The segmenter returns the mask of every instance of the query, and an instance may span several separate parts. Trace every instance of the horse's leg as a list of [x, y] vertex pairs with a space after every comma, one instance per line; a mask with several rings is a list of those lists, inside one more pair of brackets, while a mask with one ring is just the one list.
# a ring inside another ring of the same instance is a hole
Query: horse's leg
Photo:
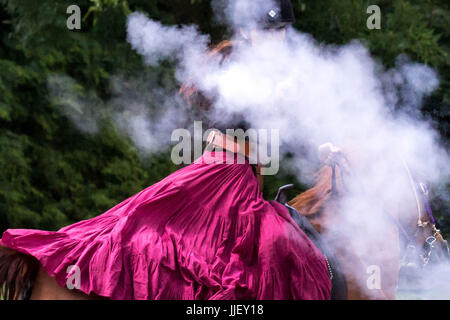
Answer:
[[347, 249], [336, 249], [336, 257], [341, 267], [346, 279], [347, 288], [348, 294], [347, 299], [352, 300], [382, 300], [387, 299], [382, 290], [369, 290], [366, 285], [366, 282], [368, 274], [366, 273], [367, 267], [365, 263], [357, 256], [352, 252], [348, 252]]
[[48, 274], [42, 267], [40, 267], [32, 289], [30, 300], [85, 300], [102, 299], [106, 299], [106, 298], [93, 295], [89, 295], [85, 294], [80, 291], [73, 289], [74, 290], [67, 289], [69, 288], [59, 286], [55, 279]]

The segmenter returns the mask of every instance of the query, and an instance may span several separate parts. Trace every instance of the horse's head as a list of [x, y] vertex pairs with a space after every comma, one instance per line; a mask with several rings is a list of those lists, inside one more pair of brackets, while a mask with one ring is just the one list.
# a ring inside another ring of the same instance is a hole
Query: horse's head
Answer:
[[[409, 169], [401, 159], [389, 162], [385, 155], [375, 155], [368, 152], [364, 152], [364, 148], [340, 149], [329, 143], [319, 147], [319, 158], [322, 164], [316, 175], [316, 180], [313, 187], [291, 200], [289, 204], [295, 208], [303, 215], [308, 217], [315, 228], [326, 236], [335, 246], [347, 277], [352, 279], [349, 284], [349, 298], [394, 298], [397, 285], [398, 272], [401, 266], [412, 263], [412, 258], [405, 258], [408, 251], [414, 249], [414, 263], [421, 267], [432, 257], [428, 254], [440, 243], [446, 244], [436, 229], [432, 216], [427, 213], [429, 208], [424, 184], [416, 183]], [[367, 271], [370, 266], [380, 266], [382, 287], [378, 292], [366, 287]]]
[[344, 194], [346, 190], [345, 180], [346, 176], [350, 175], [351, 167], [350, 162], [347, 156], [341, 149], [334, 146], [330, 143], [319, 146], [319, 158], [322, 165], [315, 175], [315, 183], [313, 187], [295, 197], [288, 203], [303, 215], [312, 219], [313, 224], [320, 233], [327, 225], [320, 223], [317, 219], [324, 217], [328, 217], [330, 213], [335, 212], [338, 205], [339, 196]]

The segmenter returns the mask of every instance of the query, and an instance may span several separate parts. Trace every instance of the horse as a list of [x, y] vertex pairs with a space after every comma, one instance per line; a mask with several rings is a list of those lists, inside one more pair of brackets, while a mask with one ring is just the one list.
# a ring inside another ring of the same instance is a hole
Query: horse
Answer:
[[[347, 193], [346, 179], [351, 179], [353, 160], [351, 164], [348, 155], [338, 148], [329, 143], [319, 147], [319, 155], [322, 165], [316, 173], [316, 180], [314, 186], [290, 200], [287, 205], [291, 206], [310, 222], [318, 233], [325, 236], [325, 240], [332, 248], [342, 271], [346, 287], [347, 299], [356, 300], [379, 299], [395, 299], [399, 281], [399, 274], [407, 282], [420, 276], [425, 267], [434, 262], [449, 261], [449, 250], [447, 241], [443, 238], [436, 226], [428, 201], [428, 192], [424, 184], [416, 182], [407, 165], [403, 163], [403, 170], [398, 170], [398, 179], [404, 179], [404, 185], [409, 187], [403, 193], [402, 202], [391, 199], [379, 199], [383, 202], [384, 214], [376, 218], [382, 221], [383, 230], [379, 237], [365, 237], [364, 225], [358, 225], [357, 221], [360, 217], [354, 215], [350, 218], [341, 212], [340, 201]], [[381, 281], [378, 287], [369, 285], [374, 266], [378, 268]], [[350, 232], [342, 232], [343, 229]]]

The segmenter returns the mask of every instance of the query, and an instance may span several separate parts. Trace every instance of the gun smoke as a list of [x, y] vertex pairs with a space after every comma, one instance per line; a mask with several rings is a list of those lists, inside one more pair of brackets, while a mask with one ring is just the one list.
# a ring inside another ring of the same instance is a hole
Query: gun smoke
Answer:
[[[357, 180], [346, 179], [348, 192], [344, 195], [340, 205], [341, 215], [329, 239], [336, 233], [351, 234], [349, 245], [353, 247], [356, 253], [369, 261], [399, 252], [387, 237], [383, 244], [383, 235], [394, 226], [383, 216], [386, 209], [395, 212], [394, 204], [411, 203], [412, 186], [404, 176], [403, 160], [431, 186], [449, 183], [449, 155], [429, 121], [421, 116], [420, 109], [424, 98], [439, 87], [439, 76], [431, 67], [408, 60], [406, 56], [399, 56], [395, 67], [387, 70], [371, 56], [367, 48], [356, 40], [341, 46], [323, 45], [310, 36], [288, 27], [285, 41], [279, 41], [268, 34], [250, 46], [239, 34], [244, 20], [252, 22], [260, 13], [251, 10], [258, 1], [213, 1], [213, 7], [224, 22], [235, 32], [232, 58], [224, 66], [208, 58], [210, 38], [201, 34], [195, 26], [165, 26], [141, 13], [133, 13], [128, 17], [127, 39], [133, 49], [143, 56], [149, 65], [156, 66], [167, 58], [176, 64], [175, 78], [180, 84], [191, 80], [204, 94], [215, 97], [211, 116], [222, 122], [238, 113], [255, 129], [279, 129], [281, 154], [288, 152], [294, 155], [290, 163], [302, 181], [312, 182], [312, 173], [317, 167], [317, 147], [323, 143], [330, 142], [350, 152], [355, 159], [353, 170]], [[89, 107], [90, 102], [80, 102], [78, 108], [89, 110], [112, 110], [112, 116], [119, 127], [132, 138], [138, 148], [153, 152], [164, 149], [170, 142], [170, 132], [189, 118], [189, 109], [179, 107], [182, 103], [173, 92], [151, 81], [146, 83], [151, 87], [133, 86], [125, 90], [119, 80], [113, 83], [118, 95], [106, 106]], [[63, 108], [81, 130], [94, 133], [98, 126], [93, 119], [99, 119], [98, 112], [74, 112], [72, 109]], [[145, 90], [151, 90], [153, 102], [158, 108], [157, 113], [150, 112], [139, 96]], [[59, 88], [52, 79], [49, 83], [53, 97], [76, 99], [70, 96], [72, 91]], [[439, 298], [450, 299], [450, 285], [439, 288]], [[439, 267], [438, 277], [448, 277], [448, 265]], [[436, 277], [428, 273], [428, 283], [437, 283]], [[417, 211], [407, 212], [417, 222]], [[361, 279], [361, 285], [365, 287], [365, 279]], [[242, 10], [242, 5], [247, 5], [248, 10]], [[377, 243], [377, 250], [372, 244]]]

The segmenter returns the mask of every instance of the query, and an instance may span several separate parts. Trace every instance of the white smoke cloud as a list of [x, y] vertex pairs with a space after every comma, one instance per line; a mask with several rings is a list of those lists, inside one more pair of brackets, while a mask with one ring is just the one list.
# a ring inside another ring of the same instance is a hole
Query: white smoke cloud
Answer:
[[54, 74], [48, 77], [47, 82], [51, 102], [66, 116], [71, 120], [80, 131], [89, 134], [97, 134], [104, 123], [112, 122], [120, 132], [129, 137], [137, 148], [140, 155], [147, 156], [170, 149], [170, 136], [173, 130], [182, 126], [186, 123], [186, 113], [182, 111], [185, 104], [169, 84], [165, 87], [161, 86], [155, 78], [146, 75], [133, 77], [117, 76], [112, 77], [110, 83], [111, 99], [104, 103], [93, 91], [86, 91], [82, 85], [66, 75]]
[[396, 68], [387, 71], [380, 75], [383, 81], [383, 85], [386, 89], [384, 93], [387, 101], [386, 104], [392, 108], [396, 108], [415, 116], [420, 116], [419, 112], [423, 98], [432, 93], [438, 86], [439, 82], [437, 73], [431, 68], [422, 64], [413, 62], [405, 55], [398, 55], [396, 63]]
[[[254, 128], [279, 129], [282, 149], [294, 153], [294, 163], [302, 180], [307, 179], [319, 144], [330, 141], [341, 147], [352, 146], [358, 159], [353, 169], [357, 180], [348, 180], [349, 193], [342, 199], [341, 208], [343, 213], [336, 222], [333, 232], [355, 235], [350, 244], [361, 257], [376, 259], [398, 252], [388, 236], [394, 225], [385, 215], [386, 210], [395, 213], [397, 209], [392, 204], [409, 204], [413, 201], [410, 181], [406, 178], [404, 160], [413, 172], [419, 172], [431, 185], [449, 181], [449, 154], [439, 143], [439, 137], [428, 122], [418, 117], [423, 98], [432, 93], [439, 85], [438, 75], [431, 67], [400, 57], [395, 68], [387, 70], [373, 59], [367, 49], [357, 41], [338, 47], [319, 44], [309, 36], [290, 28], [283, 43], [266, 34], [264, 39], [249, 45], [240, 41], [238, 35], [234, 40], [233, 59], [221, 67], [207, 60], [208, 39], [192, 27], [164, 27], [140, 13], [132, 13], [128, 20], [128, 41], [151, 65], [167, 57], [173, 57], [177, 62], [177, 78], [179, 82], [192, 81], [204, 92], [216, 96], [212, 117], [216, 116], [218, 121], [239, 114]], [[224, 12], [223, 19], [236, 31], [244, 19], [250, 19], [261, 14], [253, 9], [254, 2], [240, 1], [216, 2], [212, 3], [217, 12]], [[410, 221], [417, 221], [416, 207], [407, 212]], [[384, 250], [374, 250], [373, 242]], [[241, 5], [251, 6], [243, 11]], [[444, 292], [445, 296], [450, 298], [450, 292]]]
[[53, 74], [48, 77], [47, 83], [52, 103], [60, 108], [61, 112], [69, 118], [77, 127], [82, 132], [90, 134], [96, 133], [99, 129], [99, 119], [102, 118], [102, 109], [103, 102], [92, 92], [85, 92], [83, 87], [71, 78], [63, 75]]
[[113, 98], [108, 102], [107, 106], [112, 119], [117, 128], [130, 137], [140, 152], [141, 154], [150, 155], [157, 152], [167, 150], [170, 146], [169, 139], [172, 131], [180, 126], [184, 125], [186, 114], [182, 112], [183, 104], [180, 97], [171, 89], [158, 85], [155, 79], [137, 78], [128, 79], [121, 76], [116, 76], [111, 82], [111, 86]]
[[[178, 82], [192, 81], [204, 92], [216, 97], [211, 117], [222, 123], [229, 121], [238, 114], [256, 129], [280, 129], [281, 148], [294, 154], [294, 158], [288, 163], [296, 168], [302, 181], [309, 181], [317, 159], [317, 146], [327, 141], [356, 152], [350, 154], [356, 179], [347, 179], [349, 192], [341, 200], [341, 215], [337, 217], [329, 239], [336, 233], [352, 235], [349, 239], [349, 245], [362, 258], [375, 261], [396, 253], [398, 249], [391, 242], [393, 223], [386, 218], [385, 211], [396, 212], [395, 204], [410, 206], [412, 191], [409, 180], [405, 178], [404, 159], [412, 171], [426, 178], [429, 185], [449, 183], [449, 154], [439, 143], [439, 136], [429, 123], [420, 117], [420, 110], [424, 97], [432, 93], [439, 85], [438, 75], [432, 68], [400, 56], [395, 67], [387, 70], [370, 56], [370, 52], [357, 40], [342, 46], [329, 46], [317, 43], [311, 36], [289, 28], [285, 42], [281, 42], [267, 34], [261, 40], [250, 45], [242, 42], [238, 34], [232, 39], [235, 44], [233, 58], [222, 67], [208, 57], [210, 37], [200, 34], [195, 26], [165, 26], [141, 13], [134, 13], [129, 16], [127, 26], [127, 41], [152, 67], [167, 59], [176, 62], [175, 76]], [[155, 80], [116, 78], [111, 81], [112, 99], [105, 104], [93, 94], [80, 91], [80, 86], [68, 77], [52, 76], [48, 82], [52, 99], [71, 120], [84, 132], [95, 133], [99, 128], [99, 122], [108, 117], [112, 119], [119, 129], [129, 136], [143, 153], [160, 151], [169, 146], [172, 130], [183, 125], [189, 117], [178, 96], [170, 88], [166, 88]], [[226, 22], [235, 33], [244, 25], [250, 27], [262, 15], [260, 1], [232, 0], [212, 2], [220, 21]], [[408, 221], [417, 221], [413, 205], [405, 214], [412, 216]], [[441, 297], [450, 298], [450, 291], [440, 290]], [[436, 283], [436, 278], [429, 278], [426, 283]], [[440, 274], [449, 267], [439, 266]], [[361, 285], [365, 286], [365, 278], [360, 278]], [[281, 159], [281, 167], [289, 164]]]

